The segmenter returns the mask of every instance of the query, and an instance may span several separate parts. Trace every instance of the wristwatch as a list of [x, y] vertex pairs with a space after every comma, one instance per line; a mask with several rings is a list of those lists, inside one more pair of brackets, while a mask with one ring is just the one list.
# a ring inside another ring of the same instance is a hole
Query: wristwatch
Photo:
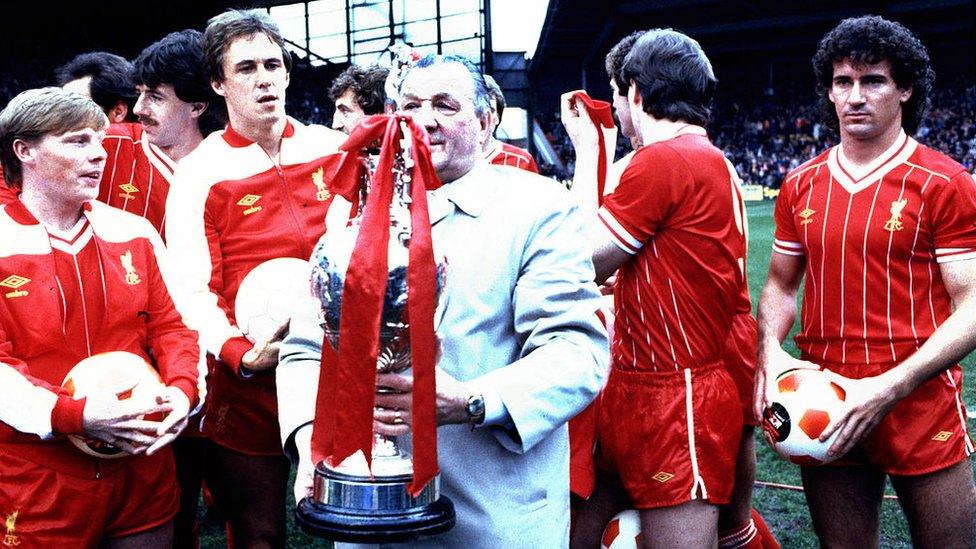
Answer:
[[482, 394], [473, 394], [468, 397], [466, 407], [468, 415], [468, 421], [472, 426], [482, 424], [485, 419], [485, 402]]

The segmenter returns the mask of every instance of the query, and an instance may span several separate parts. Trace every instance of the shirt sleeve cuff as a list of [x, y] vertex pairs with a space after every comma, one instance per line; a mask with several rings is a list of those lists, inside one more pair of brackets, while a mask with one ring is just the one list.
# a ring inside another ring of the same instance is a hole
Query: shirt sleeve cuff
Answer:
[[79, 399], [77, 400], [67, 395], [59, 395], [51, 414], [51, 419], [52, 431], [57, 434], [83, 434], [83, 413], [86, 402], [86, 398]]
[[185, 379], [178, 379], [169, 384], [171, 386], [176, 387], [186, 395], [190, 404], [190, 409], [192, 410], [198, 405], [199, 396], [196, 385], [192, 381]]
[[503, 425], [511, 423], [511, 417], [500, 396], [494, 389], [487, 387], [478, 387], [484, 400], [485, 408], [485, 418], [482, 425], [487, 426]]
[[232, 369], [236, 375], [241, 375], [240, 367], [242, 358], [245, 353], [253, 348], [253, 344], [244, 337], [235, 337], [227, 340], [223, 345], [220, 351], [219, 359]]

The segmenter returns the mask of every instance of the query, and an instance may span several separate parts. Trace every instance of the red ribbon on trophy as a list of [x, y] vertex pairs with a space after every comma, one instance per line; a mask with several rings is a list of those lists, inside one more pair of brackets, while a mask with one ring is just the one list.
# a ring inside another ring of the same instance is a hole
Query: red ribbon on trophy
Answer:
[[[343, 197], [356, 207], [364, 208], [363, 217], [347, 271], [343, 290], [338, 353], [324, 340], [312, 440], [312, 458], [317, 463], [327, 458], [334, 466], [361, 449], [370, 465], [373, 439], [373, 415], [379, 345], [380, 320], [388, 274], [388, 245], [390, 234], [390, 207], [394, 190], [392, 171], [395, 156], [401, 152], [402, 124], [409, 129], [411, 140], [410, 149], [414, 165], [411, 176], [411, 230], [407, 276], [408, 291], [407, 306], [413, 386], [412, 399], [413, 477], [409, 490], [415, 496], [437, 475], [436, 392], [435, 384], [436, 342], [433, 317], [436, 304], [436, 275], [426, 191], [438, 188], [441, 184], [431, 164], [428, 133], [408, 117], [401, 115], [375, 115], [362, 120], [344, 144], [329, 190]], [[380, 155], [365, 205], [358, 204], [362, 176], [366, 169], [359, 152], [381, 140]]]
[[597, 172], [597, 204], [602, 204], [607, 175], [609, 160], [608, 162], [607, 144], [603, 129], [615, 129], [611, 104], [607, 102], [593, 99], [585, 92], [581, 91], [574, 94], [573, 98], [584, 106], [590, 118], [596, 127], [598, 138], [598, 144], [599, 150]]

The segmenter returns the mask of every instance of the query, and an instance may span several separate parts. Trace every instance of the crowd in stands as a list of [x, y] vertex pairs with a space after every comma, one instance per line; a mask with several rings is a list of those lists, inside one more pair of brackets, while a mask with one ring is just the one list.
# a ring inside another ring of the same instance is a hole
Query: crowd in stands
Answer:
[[[791, 90], [777, 93], [771, 91], [749, 99], [718, 101], [713, 110], [713, 121], [708, 129], [714, 143], [724, 151], [737, 170], [744, 183], [778, 188], [787, 173], [838, 142], [836, 134], [821, 122], [813, 91], [802, 93]], [[947, 154], [965, 167], [970, 172], [976, 171], [976, 86], [954, 85], [939, 91], [933, 96], [933, 108], [921, 124], [915, 138], [920, 142]], [[544, 174], [562, 179], [571, 178], [573, 170], [573, 149], [556, 115], [541, 118], [547, 136], [567, 167], [563, 171], [557, 166], [540, 166]], [[620, 135], [618, 139], [617, 158], [630, 151], [630, 143]]]

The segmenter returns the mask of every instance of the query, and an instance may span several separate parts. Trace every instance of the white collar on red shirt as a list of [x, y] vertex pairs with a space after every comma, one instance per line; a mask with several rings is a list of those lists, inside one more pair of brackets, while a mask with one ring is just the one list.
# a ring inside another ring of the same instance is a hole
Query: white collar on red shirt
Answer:
[[894, 168], [903, 163], [914, 153], [917, 147], [917, 142], [911, 138], [902, 130], [891, 146], [866, 166], [856, 166], [844, 156], [841, 144], [833, 147], [828, 154], [828, 166], [833, 177], [849, 192], [853, 194], [870, 186]]

